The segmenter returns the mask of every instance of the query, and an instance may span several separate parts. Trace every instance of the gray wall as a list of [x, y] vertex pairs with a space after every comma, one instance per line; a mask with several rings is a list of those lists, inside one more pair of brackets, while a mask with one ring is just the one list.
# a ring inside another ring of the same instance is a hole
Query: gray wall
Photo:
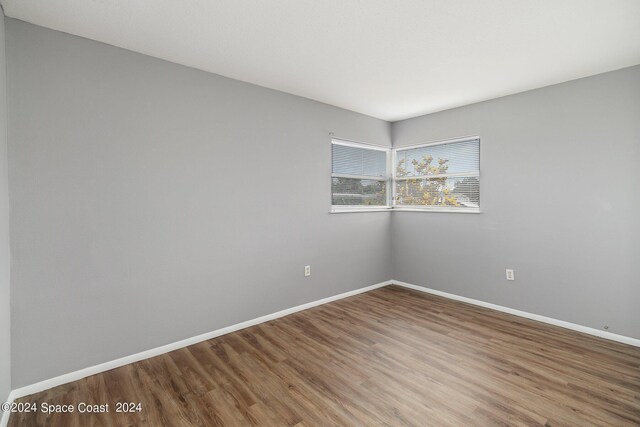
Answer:
[[10, 272], [9, 231], [9, 201], [7, 151], [7, 129], [5, 72], [6, 68], [5, 53], [5, 40], [4, 15], [0, 8], [0, 403], [5, 401], [11, 389], [10, 344], [10, 284], [9, 280]]
[[[393, 278], [597, 328], [607, 324], [612, 332], [640, 338], [640, 317], [636, 304], [640, 297], [640, 227], [636, 218], [640, 207], [640, 66], [392, 124], [290, 95], [246, 84], [7, 18], [9, 177], [11, 208], [13, 371], [14, 388], [310, 301]], [[341, 137], [389, 145], [392, 131], [396, 146], [475, 134], [482, 136], [482, 214], [393, 213], [329, 215], [330, 131]], [[1, 351], [8, 352], [8, 279], [6, 163], [0, 162], [0, 273], [2, 298]], [[0, 353], [2, 392], [8, 390], [8, 354]], [[506, 267], [516, 269], [516, 282], [503, 279]], [[313, 275], [305, 280], [301, 269], [311, 263]]]
[[[613, 72], [395, 123], [391, 126], [394, 145], [400, 146], [468, 135], [479, 135], [481, 139], [481, 214], [462, 214], [397, 212], [391, 217], [394, 279], [596, 328], [609, 325], [612, 332], [640, 339], [640, 221], [640, 66]], [[516, 281], [505, 281], [505, 268], [515, 268]]]
[[[390, 213], [330, 215], [330, 134], [390, 146], [390, 126], [387, 122], [290, 95], [217, 76], [7, 18], [8, 101], [12, 255], [13, 387], [17, 387], [301, 304], [390, 279]], [[312, 265], [312, 277], [303, 278], [303, 265]]]

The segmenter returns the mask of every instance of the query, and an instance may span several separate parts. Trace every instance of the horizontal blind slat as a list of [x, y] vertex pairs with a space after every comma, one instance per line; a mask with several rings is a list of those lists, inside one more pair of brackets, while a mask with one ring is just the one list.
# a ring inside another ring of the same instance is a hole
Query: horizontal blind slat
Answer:
[[435, 175], [465, 173], [480, 170], [479, 157], [480, 151], [479, 140], [475, 139], [466, 141], [447, 143], [429, 146], [396, 150], [396, 162], [394, 166], [397, 177]]
[[332, 144], [332, 172], [336, 174], [341, 174], [376, 177], [382, 177], [386, 176], [386, 152], [378, 150], [334, 144]]

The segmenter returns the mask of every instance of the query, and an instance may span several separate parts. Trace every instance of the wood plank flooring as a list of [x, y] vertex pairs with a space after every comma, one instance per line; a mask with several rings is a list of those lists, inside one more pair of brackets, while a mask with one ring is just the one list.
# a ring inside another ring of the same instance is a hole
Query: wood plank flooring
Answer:
[[[472, 425], [607, 426], [640, 425], [640, 349], [498, 312], [394, 286], [389, 286], [281, 318], [20, 399], [24, 402], [55, 404], [109, 403], [111, 412], [99, 414], [74, 413], [46, 415], [41, 412], [12, 414], [10, 426], [162, 426], [269, 425], [286, 426], [370, 425], [468, 426]], [[114, 413], [116, 402], [141, 402], [142, 412]]]

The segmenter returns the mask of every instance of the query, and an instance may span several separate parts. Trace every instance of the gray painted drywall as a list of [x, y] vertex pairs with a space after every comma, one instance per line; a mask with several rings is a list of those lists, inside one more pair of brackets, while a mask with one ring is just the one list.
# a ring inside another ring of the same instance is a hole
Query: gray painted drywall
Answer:
[[[613, 332], [640, 338], [640, 318], [633, 304], [640, 299], [638, 225], [640, 171], [640, 66], [396, 123], [388, 123], [312, 101], [235, 81], [7, 18], [9, 165], [12, 222], [13, 384], [14, 388], [313, 300], [393, 278], [597, 328], [608, 324]], [[474, 134], [482, 137], [482, 214], [421, 213], [328, 214], [330, 157], [329, 132], [345, 138], [390, 145], [390, 130], [397, 146]], [[6, 230], [6, 194], [2, 194], [2, 172], [0, 165], [1, 230]], [[504, 280], [505, 267], [516, 269], [516, 282]], [[313, 276], [302, 278], [302, 266], [312, 264]], [[8, 275], [9, 251], [0, 258]], [[6, 355], [0, 357], [3, 368], [9, 364]]]
[[[387, 122], [287, 94], [236, 81], [7, 18], [9, 178], [11, 196], [13, 368], [14, 388], [213, 330], [290, 307], [390, 279], [389, 213], [330, 215], [330, 134], [390, 146], [390, 126]], [[312, 277], [303, 278], [303, 266], [312, 265]]]
[[[391, 127], [395, 147], [468, 135], [479, 135], [481, 139], [481, 214], [463, 214], [394, 212], [391, 219], [394, 279], [600, 329], [606, 324], [615, 333], [640, 339], [640, 222], [640, 66], [621, 70], [395, 123]], [[516, 281], [505, 281], [505, 268], [514, 268]]]
[[10, 264], [9, 239], [9, 199], [8, 176], [7, 147], [6, 95], [5, 72], [6, 68], [5, 53], [5, 39], [4, 16], [0, 7], [0, 402], [5, 402], [11, 389], [10, 342]]

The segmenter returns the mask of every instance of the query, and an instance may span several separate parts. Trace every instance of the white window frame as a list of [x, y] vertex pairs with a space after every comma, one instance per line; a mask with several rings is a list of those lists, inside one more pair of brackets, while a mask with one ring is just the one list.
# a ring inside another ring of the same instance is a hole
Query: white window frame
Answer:
[[[331, 170], [331, 179], [336, 178], [348, 178], [373, 180], [386, 182], [386, 197], [385, 195], [386, 204], [377, 206], [339, 205], [333, 205], [333, 193], [331, 184], [329, 189], [330, 213], [376, 212], [389, 211], [392, 209], [391, 203], [392, 183], [390, 171], [391, 169], [391, 147], [387, 147], [371, 144], [336, 138], [332, 138], [330, 146]], [[384, 177], [377, 177], [343, 174], [333, 174], [333, 145], [339, 145], [351, 147], [381, 151], [386, 152], [386, 173]]]
[[[347, 178], [386, 181], [386, 205], [375, 206], [333, 205], [333, 194], [331, 184], [329, 190], [330, 213], [374, 212], [391, 211], [430, 212], [453, 213], [480, 213], [481, 205], [476, 208], [457, 208], [426, 206], [406, 205], [396, 204], [396, 182], [409, 179], [414, 179], [423, 177], [396, 177], [397, 152], [437, 145], [444, 145], [453, 143], [477, 140], [481, 147], [480, 136], [463, 137], [399, 147], [389, 147], [337, 138], [332, 138], [330, 146], [330, 158], [331, 178]], [[386, 155], [386, 177], [375, 177], [333, 173], [333, 144], [352, 147], [384, 151]], [[481, 162], [479, 170], [470, 172], [435, 175], [429, 175], [429, 178], [448, 177], [454, 178], [471, 176], [477, 177], [481, 183]]]
[[[396, 177], [397, 155], [397, 151], [405, 151], [418, 148], [477, 140], [481, 148], [480, 136], [470, 136], [458, 138], [443, 140], [432, 142], [399, 147], [394, 147], [392, 150], [391, 182], [392, 200], [391, 205], [393, 210], [402, 211], [425, 212], [469, 213], [480, 213], [480, 205], [476, 208], [455, 208], [409, 205], [397, 205], [396, 182], [411, 179], [424, 178], [424, 176], [400, 177]], [[480, 183], [480, 177], [481, 171], [480, 170], [463, 173], [458, 173], [434, 175], [428, 175], [429, 178], [449, 177], [453, 178], [458, 177], [477, 176]], [[481, 169], [481, 163], [479, 157], [479, 166]]]

